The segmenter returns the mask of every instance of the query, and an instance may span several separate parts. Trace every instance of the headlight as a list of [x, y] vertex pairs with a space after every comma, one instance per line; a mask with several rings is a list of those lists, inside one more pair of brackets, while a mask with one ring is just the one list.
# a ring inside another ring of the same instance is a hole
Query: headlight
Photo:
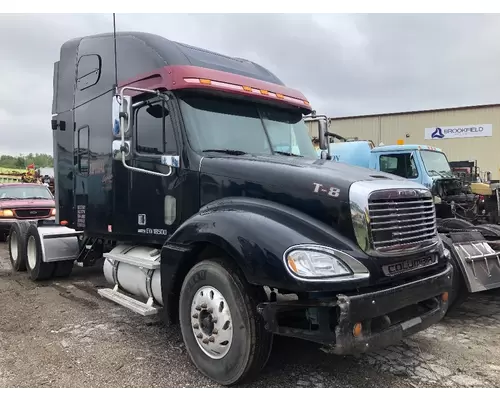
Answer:
[[10, 218], [8, 217], [13, 217], [14, 215], [13, 211], [9, 209], [2, 209], [4, 210], [0, 210], [0, 217], [5, 217]]
[[366, 279], [369, 275], [368, 270], [358, 261], [345, 253], [324, 246], [314, 245], [301, 245], [292, 247], [285, 252], [284, 262], [290, 273], [295, 277], [299, 279], [309, 280], [320, 279], [348, 280], [353, 279]]

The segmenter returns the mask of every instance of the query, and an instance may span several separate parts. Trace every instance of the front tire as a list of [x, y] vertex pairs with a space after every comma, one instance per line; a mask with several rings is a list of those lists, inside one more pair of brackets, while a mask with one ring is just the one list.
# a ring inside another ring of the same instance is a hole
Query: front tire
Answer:
[[257, 313], [257, 303], [266, 300], [265, 294], [261, 289], [250, 286], [238, 273], [235, 264], [225, 259], [213, 259], [199, 262], [187, 274], [181, 290], [179, 306], [179, 316], [182, 335], [191, 360], [204, 375], [220, 384], [228, 386], [237, 384], [255, 377], [267, 363], [272, 346], [273, 335], [265, 330], [263, 318]]

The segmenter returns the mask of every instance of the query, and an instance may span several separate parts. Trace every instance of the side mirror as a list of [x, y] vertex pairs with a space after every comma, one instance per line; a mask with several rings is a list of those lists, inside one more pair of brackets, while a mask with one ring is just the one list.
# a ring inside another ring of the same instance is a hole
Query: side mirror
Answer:
[[[122, 161], [121, 143], [122, 145], [121, 140], [113, 140], [112, 145], [112, 151], [113, 159], [118, 161]], [[125, 141], [125, 153], [126, 159], [128, 159], [130, 155], [130, 147], [131, 149], [130, 141]]]
[[319, 146], [321, 150], [326, 150], [328, 147], [327, 129], [328, 130], [327, 124], [327, 120], [322, 118], [318, 120], [319, 126], [318, 124], [318, 128]]

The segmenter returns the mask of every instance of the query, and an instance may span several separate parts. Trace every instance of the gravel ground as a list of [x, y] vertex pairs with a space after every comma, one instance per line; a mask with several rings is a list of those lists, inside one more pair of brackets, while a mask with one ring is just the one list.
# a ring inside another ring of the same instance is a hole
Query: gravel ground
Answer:
[[[218, 386], [201, 375], [191, 363], [184, 347], [178, 326], [166, 328], [158, 320], [141, 317], [100, 297], [95, 291], [106, 284], [98, 269], [75, 270], [70, 278], [39, 284], [32, 283], [25, 274], [11, 271], [6, 244], [0, 243], [0, 387], [206, 387]], [[257, 381], [250, 386], [259, 387], [500, 387], [500, 290], [472, 295], [468, 301], [439, 324], [424, 331], [394, 347], [359, 357], [341, 357], [325, 353], [319, 346], [302, 341], [278, 337], [268, 364]]]

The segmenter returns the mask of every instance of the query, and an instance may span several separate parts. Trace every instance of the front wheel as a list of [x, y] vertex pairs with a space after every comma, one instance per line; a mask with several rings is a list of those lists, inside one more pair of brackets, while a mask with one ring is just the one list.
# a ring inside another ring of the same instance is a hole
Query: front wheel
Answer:
[[186, 348], [194, 364], [206, 376], [222, 385], [233, 385], [255, 377], [267, 363], [272, 346], [272, 334], [265, 330], [263, 318], [257, 313], [257, 303], [265, 299], [265, 293], [257, 288], [251, 286], [236, 273], [236, 266], [230, 261], [222, 259], [200, 261], [188, 272], [181, 290], [179, 306], [179, 314], [181, 329]]

